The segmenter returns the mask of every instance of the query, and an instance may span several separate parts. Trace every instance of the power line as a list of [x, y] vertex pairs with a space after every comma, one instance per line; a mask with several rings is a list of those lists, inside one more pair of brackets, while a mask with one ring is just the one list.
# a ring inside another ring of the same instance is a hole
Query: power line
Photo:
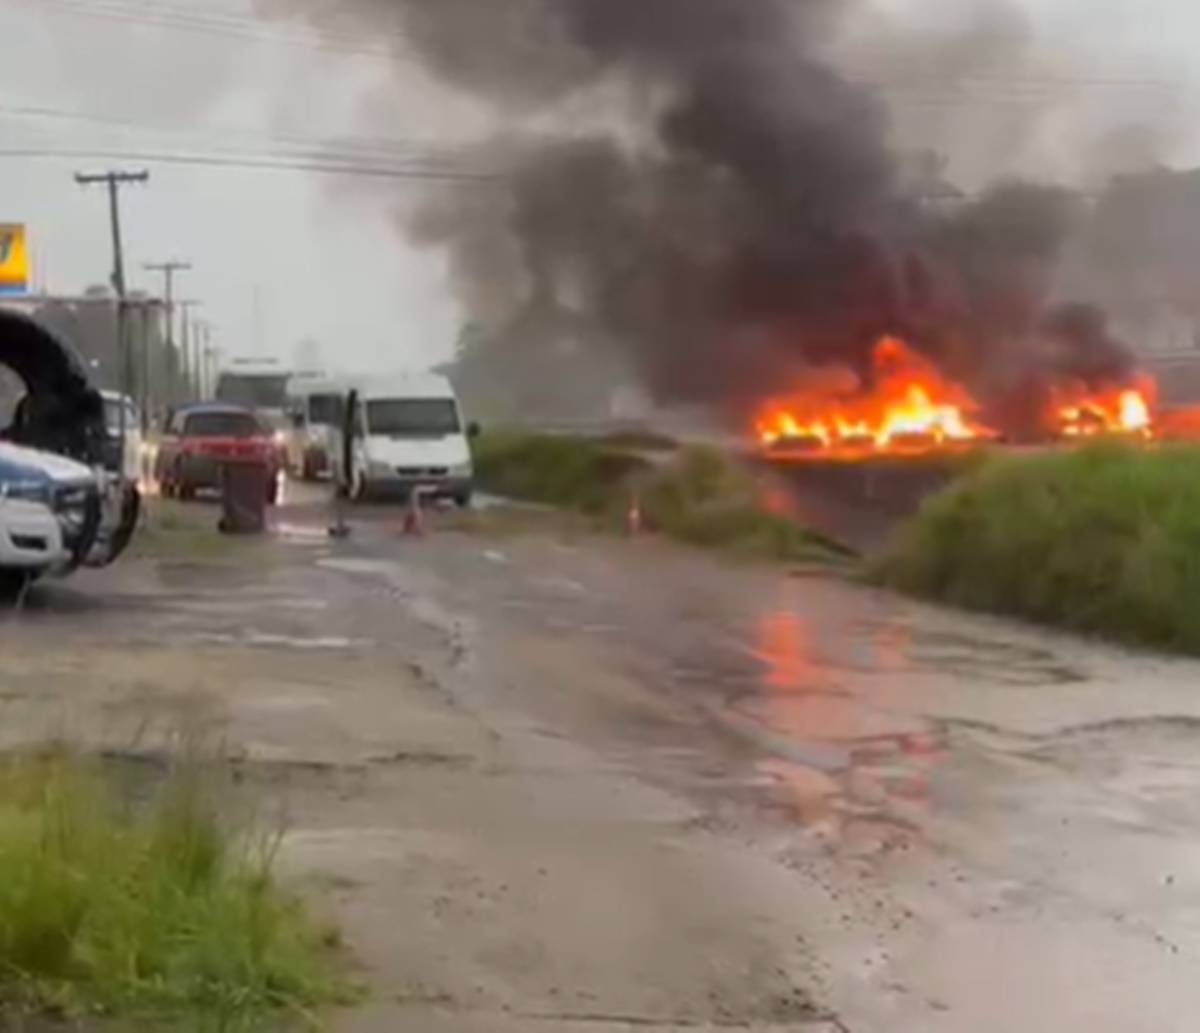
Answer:
[[388, 179], [485, 185], [504, 181], [506, 177], [501, 172], [356, 164], [341, 161], [295, 160], [284, 158], [230, 157], [212, 155], [80, 148], [47, 149], [25, 148], [0, 149], [0, 158], [80, 159], [85, 158], [203, 167], [258, 169], [272, 171], [289, 171]]
[[[140, 4], [130, 0], [5, 0], [10, 4], [106, 20], [229, 35], [255, 42], [272, 42], [390, 60], [417, 61], [416, 56], [396, 49], [411, 44], [411, 37], [401, 30], [364, 29], [351, 32], [328, 25], [315, 25], [311, 33], [281, 33], [272, 23], [253, 16], [172, 5]], [[961, 75], [899, 71], [897, 75], [884, 77], [849, 75], [849, 80], [891, 92], [936, 87], [960, 88], [975, 85], [1049, 89], [1108, 89], [1173, 90], [1177, 84], [1154, 77], [1088, 74], [1072, 75], [1006, 75], [1002, 73], [972, 72]], [[872, 64], [886, 68], [889, 59], [880, 55]]]
[[[416, 59], [392, 48], [388, 44], [406, 45], [407, 37], [397, 33], [371, 33], [351, 34], [318, 28], [313, 34], [284, 33], [255, 18], [157, 8], [138, 7], [112, 0], [96, 0], [86, 3], [75, 0], [5, 0], [9, 4], [31, 8], [41, 13], [73, 15], [117, 23], [203, 33], [259, 43], [274, 43], [378, 59], [411, 61]], [[383, 38], [384, 45], [370, 45], [369, 41]]]
[[0, 115], [24, 119], [39, 119], [73, 121], [173, 136], [202, 136], [212, 134], [225, 134], [242, 137], [250, 141], [269, 144], [275, 149], [294, 146], [312, 148], [297, 157], [339, 156], [347, 151], [363, 152], [360, 156], [396, 158], [428, 156], [433, 148], [432, 142], [397, 138], [352, 136], [326, 140], [287, 134], [265, 134], [234, 127], [205, 126], [200, 133], [179, 130], [172, 126], [148, 124], [129, 117], [77, 111], [34, 105], [0, 105]]

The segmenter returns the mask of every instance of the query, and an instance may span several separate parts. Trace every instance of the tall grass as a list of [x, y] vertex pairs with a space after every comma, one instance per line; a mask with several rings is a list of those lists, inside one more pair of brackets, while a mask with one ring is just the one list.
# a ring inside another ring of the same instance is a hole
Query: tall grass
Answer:
[[1200, 653], [1200, 450], [1184, 446], [1146, 450], [1104, 443], [1075, 452], [993, 458], [930, 501], [874, 567], [877, 579], [900, 589], [968, 608], [1008, 614], [1130, 642]]
[[519, 432], [485, 434], [476, 451], [476, 473], [482, 488], [493, 493], [583, 512], [599, 518], [606, 527], [622, 526], [632, 500], [637, 496], [647, 528], [688, 544], [773, 559], [798, 560], [830, 557], [829, 548], [797, 523], [764, 509], [761, 488], [748, 470], [716, 447], [685, 447], [671, 454], [669, 461], [654, 465], [641, 456], [643, 440], [621, 444], [621, 438], [593, 439]]
[[585, 438], [521, 432], [498, 431], [485, 434], [475, 446], [475, 473], [481, 487], [494, 494], [595, 514], [602, 513], [611, 505], [615, 492], [632, 477], [649, 469], [647, 461], [618, 446]]
[[300, 1016], [337, 993], [322, 938], [296, 901], [278, 889], [273, 874], [275, 840], [235, 833], [221, 821], [213, 791], [199, 769], [181, 768], [146, 802], [124, 801], [98, 766], [61, 752], [9, 760], [0, 765], [0, 1003], [8, 1015], [96, 1016], [162, 1022], [172, 1029], [249, 1030], [282, 1015]]
[[827, 546], [794, 521], [763, 509], [762, 490], [751, 473], [717, 448], [693, 447], [683, 450], [675, 461], [648, 478], [642, 490], [642, 502], [648, 526], [674, 539], [697, 546], [717, 548], [747, 555], [794, 561], [830, 557]]

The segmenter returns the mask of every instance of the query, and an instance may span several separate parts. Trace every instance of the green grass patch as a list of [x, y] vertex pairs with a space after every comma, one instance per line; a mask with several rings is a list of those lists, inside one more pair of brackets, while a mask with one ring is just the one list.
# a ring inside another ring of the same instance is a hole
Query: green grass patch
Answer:
[[153, 499], [149, 504], [142, 524], [135, 533], [128, 556], [185, 563], [224, 564], [242, 565], [248, 562], [266, 562], [271, 553], [271, 542], [267, 536], [233, 536], [221, 534], [217, 527], [221, 514], [220, 508], [202, 503], [187, 503], [163, 499]]
[[62, 752], [6, 760], [0, 766], [0, 1003], [8, 1017], [42, 1015], [74, 1019], [92, 1017], [120, 1023], [149, 1023], [172, 1029], [251, 1030], [287, 1018], [306, 1020], [316, 1006], [339, 997], [339, 989], [330, 972], [328, 939], [306, 917], [300, 903], [279, 888], [273, 874], [277, 838], [234, 832], [220, 817], [216, 793], [200, 769], [184, 766], [167, 778], [148, 801], [125, 799], [100, 766]]
[[680, 447], [679, 442], [667, 435], [648, 430], [629, 430], [615, 432], [601, 436], [596, 440], [609, 447], [629, 451], [651, 453], [664, 453], [677, 451]]
[[1075, 451], [1019, 456], [997, 456], [976, 465], [958, 481], [928, 502], [871, 570], [875, 580], [902, 590], [967, 608], [1011, 615], [1128, 642], [1200, 654], [1200, 450], [1187, 447], [1140, 448], [1107, 443]]
[[831, 558], [834, 548], [785, 517], [764, 510], [761, 489], [751, 471], [717, 448], [699, 446], [682, 448], [657, 465], [626, 447], [614, 445], [615, 438], [598, 439], [513, 432], [491, 433], [481, 439], [476, 452], [476, 472], [481, 488], [495, 494], [572, 510], [591, 516], [599, 527], [623, 528], [633, 499], [638, 498], [646, 529], [695, 546], [720, 549], [747, 556], [794, 561]]
[[602, 513], [611, 506], [616, 493], [635, 476], [650, 469], [648, 462], [626, 450], [598, 440], [555, 435], [497, 431], [483, 435], [475, 445], [475, 468], [477, 481], [485, 491], [502, 496], [596, 514]]
[[792, 520], [763, 509], [761, 488], [751, 472], [716, 447], [691, 447], [683, 450], [674, 462], [658, 470], [646, 480], [640, 496], [648, 527], [687, 544], [726, 550], [748, 556], [791, 561], [830, 558], [830, 547]]

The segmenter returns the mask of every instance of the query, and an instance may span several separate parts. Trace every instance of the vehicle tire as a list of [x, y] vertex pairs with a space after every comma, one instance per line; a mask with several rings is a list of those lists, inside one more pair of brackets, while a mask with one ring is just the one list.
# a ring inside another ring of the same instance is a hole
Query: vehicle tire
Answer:
[[24, 570], [4, 568], [0, 570], [0, 603], [11, 603], [16, 602], [27, 588], [36, 578], [35, 574]]
[[473, 494], [470, 490], [457, 493], [454, 497], [454, 501], [458, 508], [464, 510], [470, 509], [473, 501]]

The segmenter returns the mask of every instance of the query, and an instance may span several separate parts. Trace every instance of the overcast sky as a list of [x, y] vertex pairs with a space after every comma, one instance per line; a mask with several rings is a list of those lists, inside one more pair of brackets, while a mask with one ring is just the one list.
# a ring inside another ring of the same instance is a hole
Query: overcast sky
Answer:
[[[362, 164], [396, 166], [398, 158], [382, 151], [405, 143], [412, 155], [479, 131], [484, 123], [477, 108], [434, 87], [414, 68], [385, 59], [371, 38], [331, 50], [297, 27], [248, 21], [249, 5], [235, 0], [0, 0], [0, 36], [7, 44], [0, 70], [0, 151], [77, 149], [272, 157], [322, 146], [322, 155], [349, 152], [333, 141], [355, 136]], [[183, 257], [196, 267], [180, 279], [180, 296], [201, 299], [226, 355], [274, 354], [288, 359], [302, 337], [319, 340], [327, 364], [345, 369], [426, 366], [448, 356], [462, 316], [446, 289], [440, 256], [408, 246], [396, 227], [397, 211], [421, 189], [417, 182], [127, 161], [115, 164], [151, 169], [151, 183], [122, 193], [130, 284], [158, 290], [142, 263]], [[1036, 40], [1020, 64], [1026, 77], [1049, 76], [1057, 54], [1066, 55], [1074, 77], [1098, 80], [1049, 97], [1054, 117], [1028, 116], [1048, 95], [985, 85], [967, 102], [956, 96], [922, 95], [898, 111], [898, 127], [953, 151], [958, 172], [969, 179], [1031, 170], [1076, 181], [1120, 163], [1113, 155], [1143, 148], [1161, 160], [1200, 163], [1192, 123], [1200, 124], [1195, 84], [1200, 77], [1200, 9], [1190, 0], [1026, 0]], [[27, 222], [41, 283], [54, 292], [71, 293], [107, 279], [111, 262], [105, 196], [73, 184], [72, 172], [110, 168], [108, 159], [0, 157], [0, 221]], [[881, 14], [859, 33], [859, 60], [887, 62], [887, 47], [903, 53], [903, 27], [918, 16], [924, 29], [962, 8], [952, 0], [876, 0]], [[1121, 146], [1099, 153], [1100, 130], [1116, 129]], [[195, 18], [217, 19], [219, 31], [204, 31]], [[1001, 127], [974, 135], [965, 130], [998, 121]], [[146, 24], [159, 11], [171, 25]]]

